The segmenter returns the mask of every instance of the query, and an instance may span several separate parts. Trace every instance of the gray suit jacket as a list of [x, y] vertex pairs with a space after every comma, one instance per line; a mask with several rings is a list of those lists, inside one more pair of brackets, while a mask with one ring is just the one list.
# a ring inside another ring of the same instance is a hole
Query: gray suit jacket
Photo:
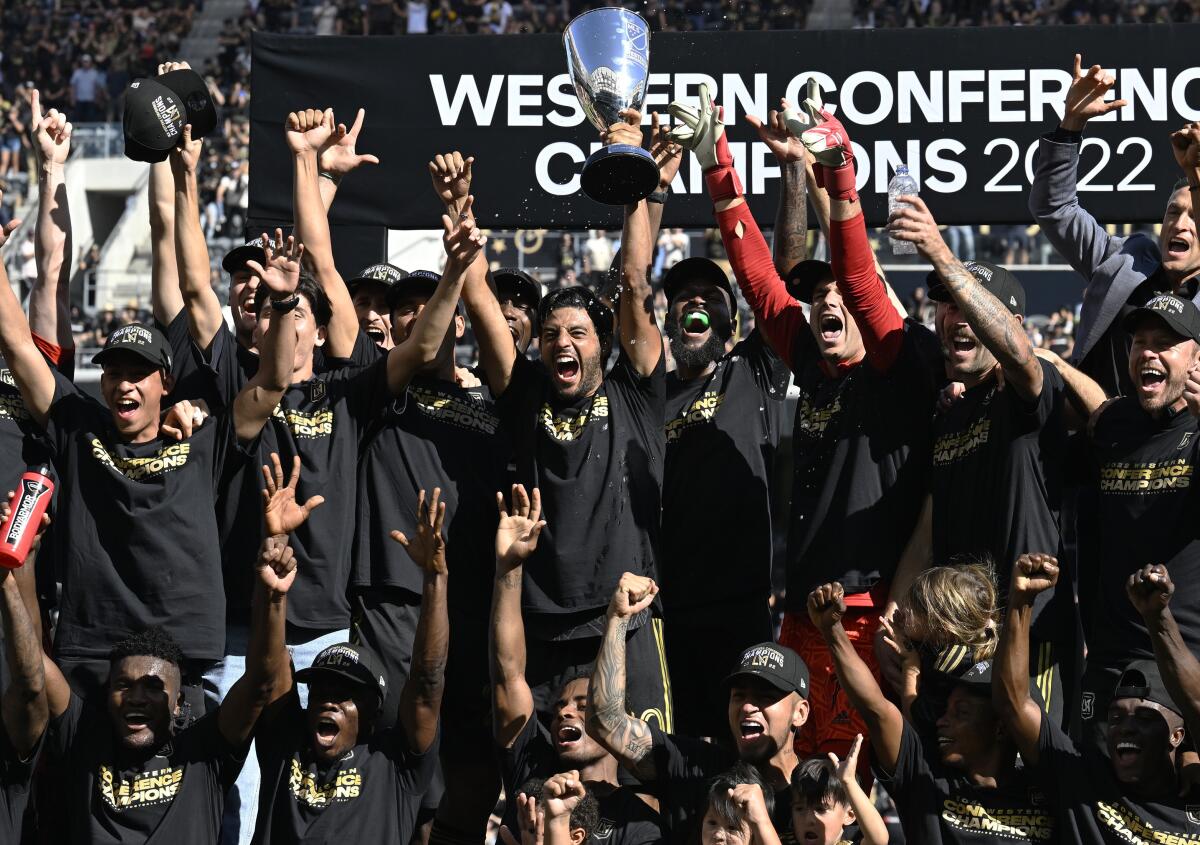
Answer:
[[[1079, 144], [1059, 143], [1043, 136], [1040, 141], [1035, 173], [1029, 197], [1029, 209], [1050, 242], [1086, 281], [1081, 313], [1076, 327], [1073, 364], [1082, 362], [1111, 324], [1136, 288], [1159, 269], [1161, 259], [1158, 243], [1141, 233], [1128, 237], [1111, 237], [1094, 217], [1079, 205], [1076, 187]], [[1200, 305], [1199, 290], [1195, 300]]]

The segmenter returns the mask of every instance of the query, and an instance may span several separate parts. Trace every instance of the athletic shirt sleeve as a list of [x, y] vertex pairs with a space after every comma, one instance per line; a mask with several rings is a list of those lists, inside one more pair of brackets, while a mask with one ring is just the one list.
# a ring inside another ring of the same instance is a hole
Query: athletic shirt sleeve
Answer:
[[903, 320], [890, 301], [883, 281], [879, 278], [867, 235], [864, 218], [861, 213], [848, 220], [830, 221], [829, 241], [832, 267], [839, 291], [855, 319], [863, 338], [868, 363], [877, 371], [886, 372], [893, 366], [900, 350], [903, 338]]
[[803, 306], [788, 294], [784, 281], [775, 269], [770, 250], [745, 202], [716, 214], [726, 252], [743, 295], [754, 312], [757, 325], [779, 355], [794, 371], [797, 367], [796, 354], [802, 347], [797, 344], [797, 339], [806, 336], [809, 330]]

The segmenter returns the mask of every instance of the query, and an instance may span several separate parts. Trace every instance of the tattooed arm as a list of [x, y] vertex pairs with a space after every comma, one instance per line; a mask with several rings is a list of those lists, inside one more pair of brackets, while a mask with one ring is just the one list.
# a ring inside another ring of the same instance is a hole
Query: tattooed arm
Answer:
[[779, 203], [774, 225], [772, 250], [775, 266], [781, 276], [786, 276], [793, 266], [807, 258], [807, 198], [805, 161], [795, 161], [779, 162], [782, 181]]
[[659, 589], [652, 579], [626, 572], [622, 576], [608, 608], [606, 628], [591, 679], [586, 725], [588, 733], [610, 752], [622, 766], [643, 781], [653, 780], [656, 776], [652, 748], [652, 740], [648, 725], [627, 713], [625, 700], [626, 674], [625, 660], [627, 636], [630, 620], [649, 606]]
[[1022, 398], [1032, 402], [1042, 394], [1043, 369], [1034, 353], [1032, 344], [1023, 328], [1021, 315], [1015, 315], [968, 271], [947, 247], [927, 206], [919, 197], [909, 196], [902, 199], [910, 206], [897, 209], [889, 219], [888, 231], [894, 238], [914, 243], [921, 254], [928, 260], [951, 295], [958, 310], [978, 339], [996, 358], [1003, 370], [1006, 384], [1011, 385]]

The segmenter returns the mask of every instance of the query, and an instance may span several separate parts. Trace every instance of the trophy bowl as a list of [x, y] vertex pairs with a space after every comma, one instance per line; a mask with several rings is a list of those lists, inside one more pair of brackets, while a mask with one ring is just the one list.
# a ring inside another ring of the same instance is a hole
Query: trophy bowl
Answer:
[[[648, 74], [650, 32], [648, 23], [639, 15], [617, 6], [589, 11], [574, 18], [563, 31], [569, 71], [579, 102], [593, 125], [602, 130], [621, 120], [618, 113], [625, 108], [641, 109], [645, 97]], [[659, 178], [659, 169], [650, 153], [641, 147], [623, 144], [614, 144], [600, 148], [587, 159], [581, 175], [581, 188], [592, 200], [611, 205], [623, 205], [643, 199], [656, 189]]]

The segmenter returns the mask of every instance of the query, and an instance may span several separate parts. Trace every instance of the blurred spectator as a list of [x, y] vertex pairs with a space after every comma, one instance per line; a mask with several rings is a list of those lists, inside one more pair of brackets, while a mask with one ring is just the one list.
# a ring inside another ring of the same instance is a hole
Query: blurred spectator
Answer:
[[405, 13], [406, 21], [406, 33], [411, 34], [428, 34], [429, 20], [429, 3], [425, 0], [408, 0]]
[[336, 34], [337, 28], [338, 8], [334, 0], [322, 0], [312, 11], [315, 36], [328, 36]]
[[487, 0], [483, 7], [483, 17], [487, 30], [494, 34], [504, 34], [507, 30], [509, 21], [513, 14], [513, 9], [508, 0]]
[[107, 98], [106, 82], [103, 74], [94, 65], [92, 55], [84, 53], [81, 57], [79, 66], [74, 70], [70, 80], [70, 107], [73, 121], [80, 123], [100, 120], [102, 116], [102, 106]]

